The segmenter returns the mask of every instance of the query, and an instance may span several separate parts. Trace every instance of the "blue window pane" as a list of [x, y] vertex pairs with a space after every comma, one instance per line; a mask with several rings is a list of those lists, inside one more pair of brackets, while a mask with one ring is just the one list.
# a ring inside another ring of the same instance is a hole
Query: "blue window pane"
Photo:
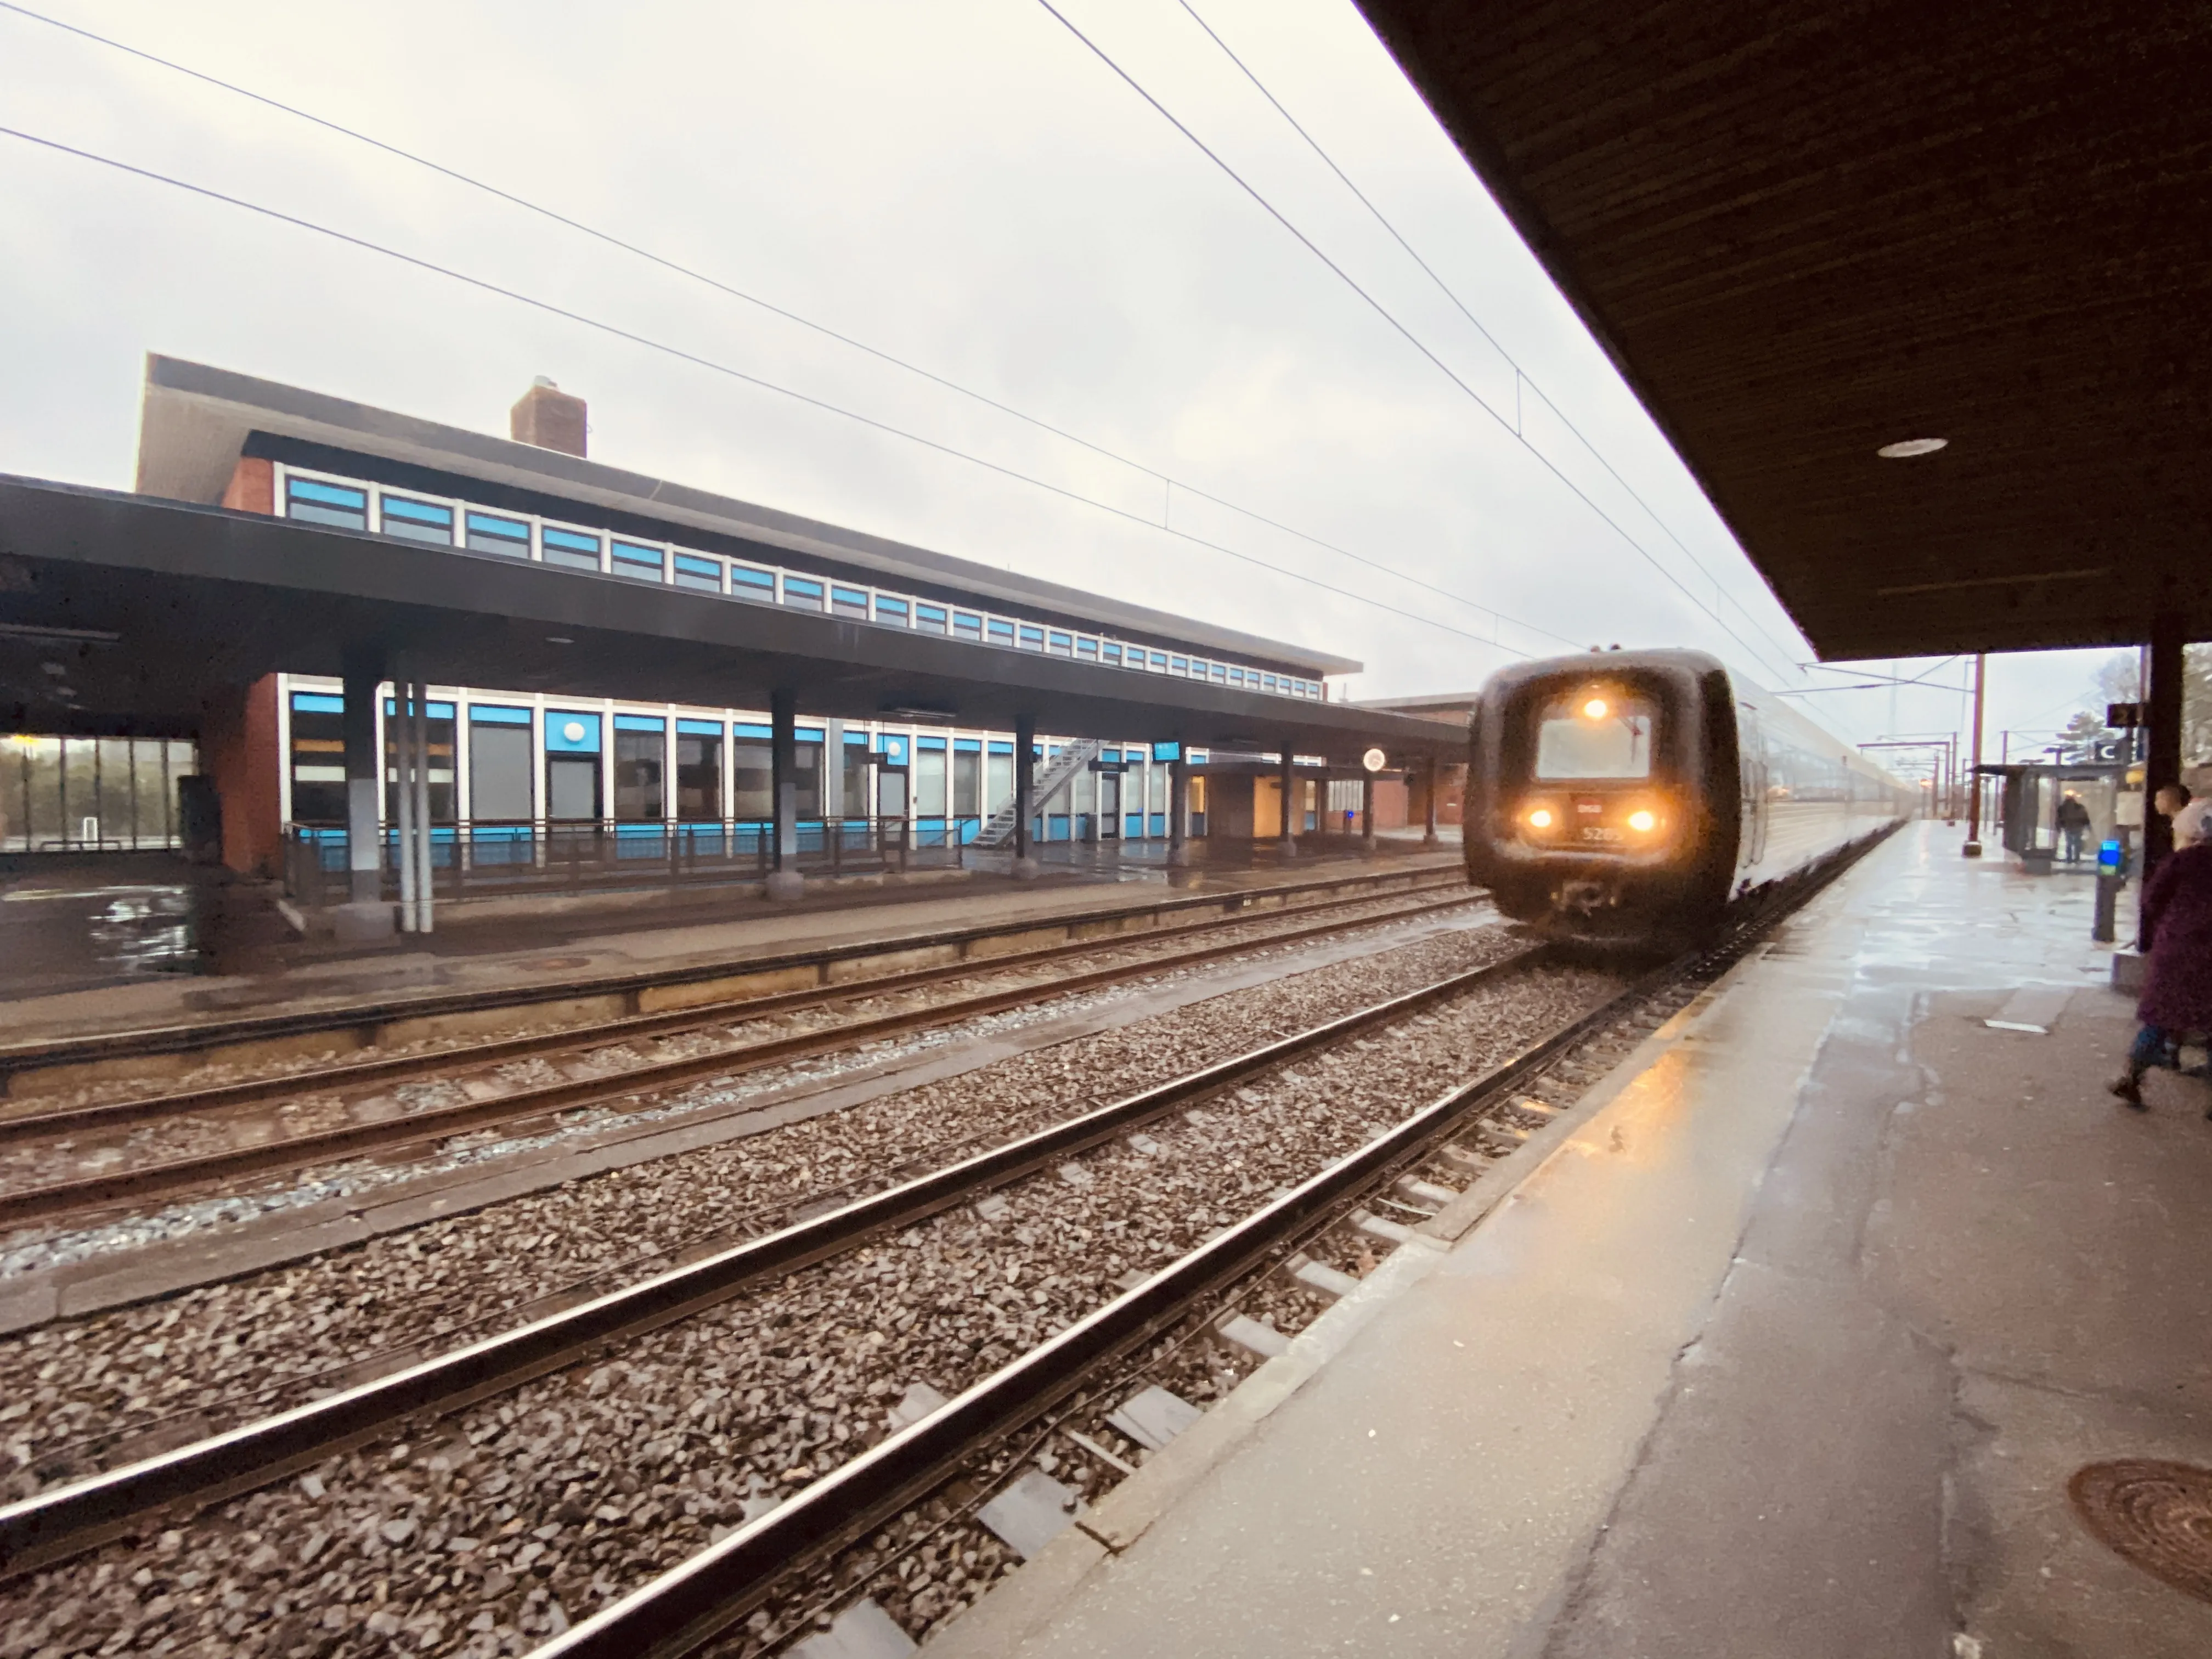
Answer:
[[915, 610], [915, 624], [917, 629], [942, 635], [947, 631], [948, 612], [941, 606], [917, 602]]
[[884, 625], [904, 628], [909, 623], [909, 607], [904, 600], [879, 595], [875, 599], [875, 620]]
[[994, 645], [1012, 647], [1015, 643], [1015, 626], [1009, 621], [995, 617], [988, 619], [988, 642]]
[[787, 574], [782, 584], [783, 603], [787, 606], [819, 611], [823, 607], [823, 586], [817, 581]]
[[344, 706], [343, 697], [322, 694], [296, 692], [292, 695], [291, 705], [295, 712], [308, 713], [343, 714]]
[[773, 572], [732, 563], [729, 568], [732, 594], [740, 598], [770, 602], [774, 599], [775, 579]]
[[1154, 652], [1150, 654], [1150, 665], [1152, 672], [1167, 672], [1168, 661], [1167, 655], [1163, 653]]
[[1074, 643], [1077, 657], [1096, 660], [1098, 655], [1098, 642], [1092, 639], [1079, 636]]
[[1109, 665], [1121, 666], [1122, 662], [1122, 647], [1117, 642], [1107, 641], [1102, 645], [1103, 659]]
[[471, 724], [505, 725], [527, 726], [532, 723], [532, 714], [530, 708], [520, 707], [472, 704], [469, 709]]
[[1018, 630], [1018, 641], [1020, 648], [1027, 650], [1042, 650], [1044, 643], [1044, 630], [1041, 628], [1030, 625], [1021, 625]]
[[665, 729], [665, 718], [622, 714], [617, 714], [614, 721], [617, 731], [653, 732], [663, 732]]
[[442, 505], [386, 494], [380, 499], [381, 529], [387, 535], [447, 546], [453, 544], [453, 509]]
[[1073, 654], [1073, 643], [1072, 635], [1054, 631], [1048, 635], [1048, 648], [1055, 654], [1068, 655]]
[[365, 531], [368, 527], [368, 497], [366, 489], [326, 484], [307, 479], [287, 478], [287, 515], [294, 520]]
[[528, 558], [530, 551], [530, 527], [526, 522], [471, 510], [464, 515], [464, 544], [470, 549]]
[[1171, 672], [1178, 675], [1187, 676], [1189, 666], [1188, 659], [1182, 657], [1173, 657], [1170, 663]]
[[834, 586], [831, 590], [831, 609], [835, 614], [860, 620], [866, 619], [868, 613], [868, 596], [864, 591]]
[[1226, 684], [1229, 671], [1225, 665], [1218, 663], [1211, 664], [1210, 676], [1212, 682], [1216, 684]]
[[540, 538], [544, 562], [564, 568], [592, 570], [600, 569], [601, 543], [598, 537], [549, 526], [541, 529]]
[[636, 579], [659, 581], [663, 579], [663, 553], [661, 549], [617, 539], [612, 544], [613, 567], [616, 574]]
[[955, 611], [952, 620], [952, 631], [956, 636], [972, 642], [981, 642], [982, 638], [983, 619], [979, 614]]
[[677, 586], [698, 591], [719, 593], [723, 591], [723, 567], [720, 561], [678, 552], [674, 556], [674, 580]]

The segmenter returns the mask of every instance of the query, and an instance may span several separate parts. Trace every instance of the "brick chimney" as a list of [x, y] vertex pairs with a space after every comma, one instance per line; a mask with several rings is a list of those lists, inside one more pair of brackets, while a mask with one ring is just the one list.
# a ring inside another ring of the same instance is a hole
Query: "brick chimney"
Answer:
[[527, 392], [513, 407], [510, 413], [511, 436], [517, 441], [582, 457], [586, 453], [586, 404], [584, 399], [561, 392], [552, 380], [539, 375]]

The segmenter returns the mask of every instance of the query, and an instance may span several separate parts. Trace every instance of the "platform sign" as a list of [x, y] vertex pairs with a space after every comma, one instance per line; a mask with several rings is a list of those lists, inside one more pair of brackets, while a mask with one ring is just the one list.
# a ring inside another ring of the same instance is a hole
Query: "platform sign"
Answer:
[[1177, 742], [1157, 742], [1152, 744], [1152, 758], [1157, 762], [1172, 762], [1182, 758], [1182, 745]]
[[1124, 774], [1127, 769], [1127, 763], [1117, 756], [1110, 758], [1102, 755], [1089, 761], [1089, 769], [1094, 773], [1113, 775]]

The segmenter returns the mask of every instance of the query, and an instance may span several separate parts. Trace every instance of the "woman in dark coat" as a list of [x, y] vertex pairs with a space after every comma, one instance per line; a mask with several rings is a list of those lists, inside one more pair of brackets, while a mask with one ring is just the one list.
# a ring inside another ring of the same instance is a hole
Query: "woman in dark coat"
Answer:
[[2172, 1065], [2174, 1048], [2183, 1035], [2212, 1033], [2212, 842], [2202, 842], [2174, 850], [2153, 874], [2141, 897], [2141, 911], [2148, 946], [2147, 974], [2137, 1013], [2142, 1024], [2129, 1056], [2126, 1073], [2112, 1085], [2112, 1092], [2139, 1110], [2143, 1106], [2139, 1086], [2144, 1073], [2154, 1065]]

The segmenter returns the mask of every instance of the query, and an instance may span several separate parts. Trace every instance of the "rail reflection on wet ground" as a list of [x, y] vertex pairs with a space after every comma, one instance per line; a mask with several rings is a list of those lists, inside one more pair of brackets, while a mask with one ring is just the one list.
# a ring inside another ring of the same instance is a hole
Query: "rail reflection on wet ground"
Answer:
[[79, 862], [50, 869], [17, 860], [11, 877], [0, 878], [0, 999], [33, 996], [122, 983], [155, 975], [196, 975], [209, 971], [205, 941], [208, 894], [191, 867], [176, 860], [131, 860], [105, 870]]

